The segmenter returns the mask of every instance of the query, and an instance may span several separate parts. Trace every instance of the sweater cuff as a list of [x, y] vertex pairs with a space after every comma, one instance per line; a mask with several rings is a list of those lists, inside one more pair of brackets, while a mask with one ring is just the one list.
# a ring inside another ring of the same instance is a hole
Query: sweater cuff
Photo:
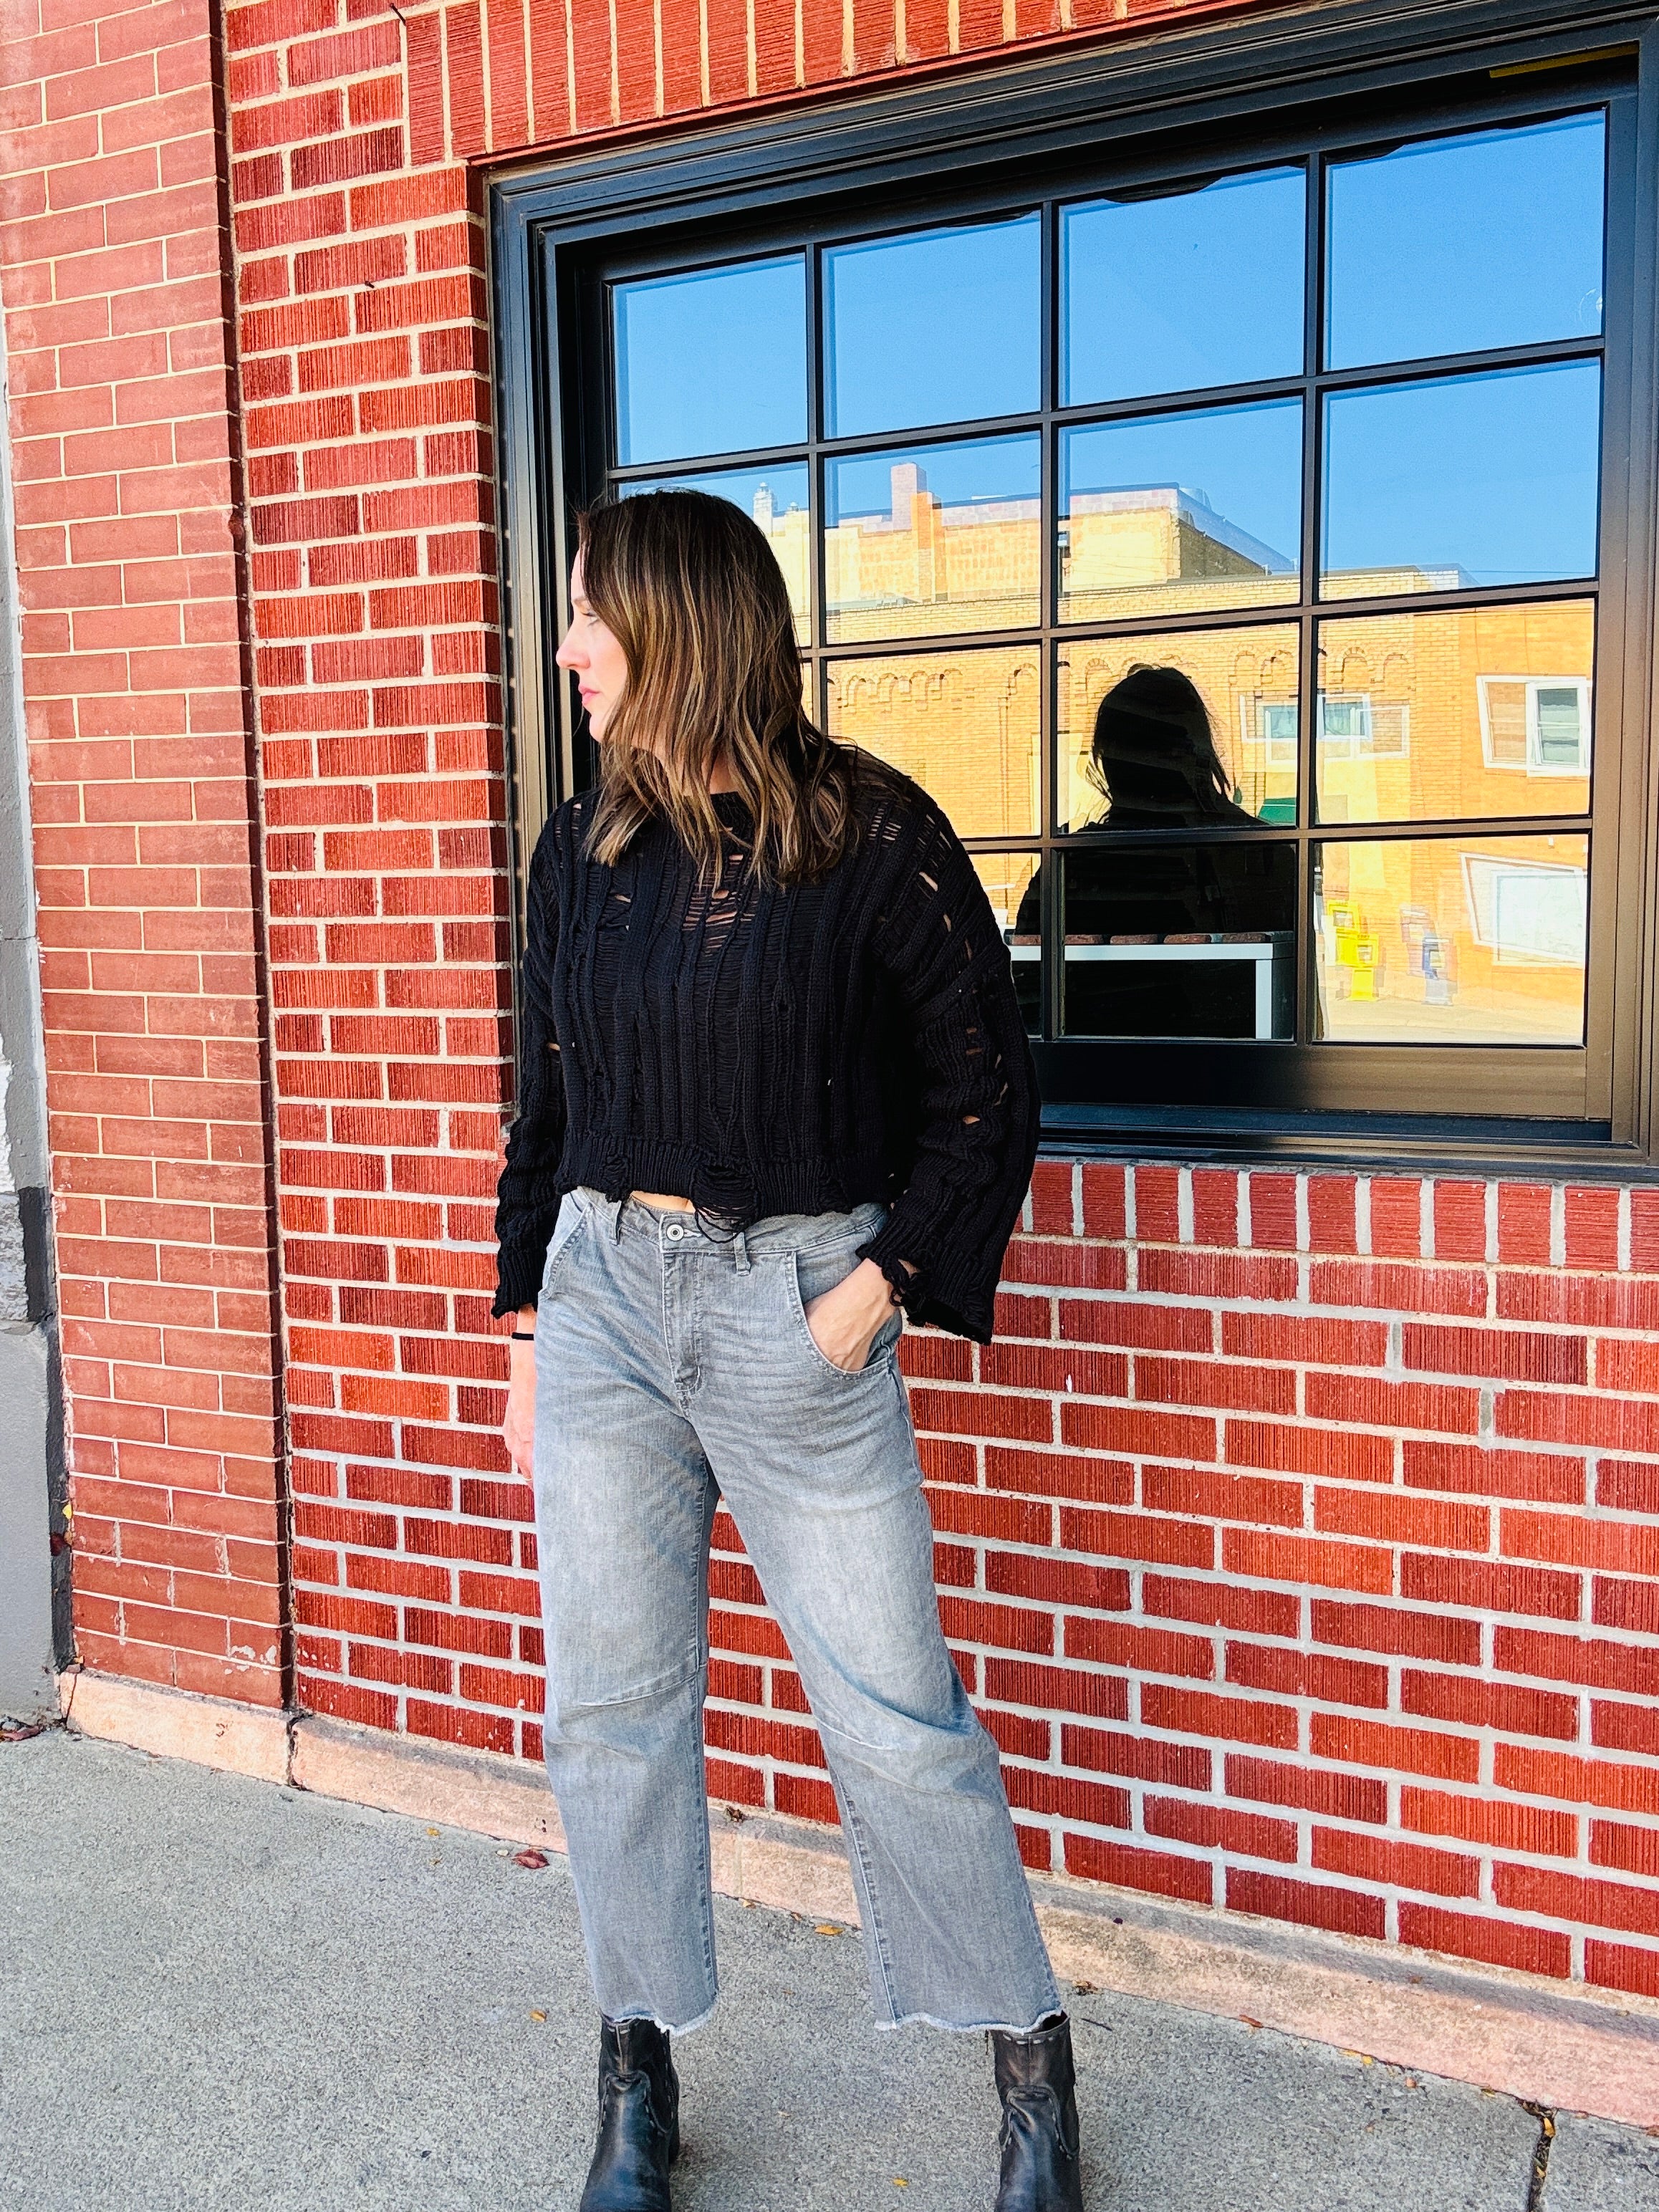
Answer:
[[908, 1318], [916, 1324], [934, 1326], [984, 1345], [992, 1342], [994, 1315], [994, 1281], [988, 1292], [980, 1284], [951, 1279], [951, 1273], [915, 1257], [917, 1241], [913, 1228], [907, 1228], [897, 1209], [877, 1236], [859, 1249], [860, 1257], [872, 1259], [881, 1269]]
[[502, 1250], [498, 1259], [498, 1287], [492, 1310], [493, 1316], [501, 1317], [538, 1305], [543, 1261], [529, 1253], [511, 1253]]

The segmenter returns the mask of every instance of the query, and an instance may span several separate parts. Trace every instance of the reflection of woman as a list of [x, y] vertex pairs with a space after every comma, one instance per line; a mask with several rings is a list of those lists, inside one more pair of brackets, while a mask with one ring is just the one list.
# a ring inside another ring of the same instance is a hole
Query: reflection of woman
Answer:
[[530, 879], [520, 1103], [500, 1189], [500, 1314], [515, 1316], [506, 1436], [516, 1467], [534, 1483], [546, 1638], [546, 1759], [562, 1815], [601, 2024], [599, 2129], [583, 2212], [667, 2212], [679, 2099], [669, 2034], [699, 2024], [716, 1996], [702, 1721], [707, 1678], [708, 1538], [722, 1498], [781, 1624], [811, 1705], [843, 1816], [878, 2016], [991, 2033], [1003, 2112], [1000, 2212], [1082, 2212], [1070, 2035], [1032, 1909], [992, 1741], [975, 1715], [940, 1632], [930, 1526], [896, 1351], [902, 1312], [988, 1342], [995, 1285], [1036, 1147], [1036, 1079], [994, 915], [971, 864], [939, 809], [903, 776], [825, 738], [807, 720], [784, 579], [758, 529], [718, 499], [680, 491], [632, 498], [584, 519], [561, 665], [574, 672], [600, 753], [599, 787], [559, 808], [538, 842]]
[[1109, 801], [1102, 825], [1117, 830], [1249, 823], [1252, 818], [1231, 796], [1230, 780], [1218, 753], [1204, 701], [1188, 678], [1175, 668], [1137, 665], [1103, 697], [1097, 711], [1087, 778]]
[[[1261, 843], [1159, 842], [1080, 848], [1064, 862], [1064, 933], [1071, 942], [1161, 941], [1185, 937], [1265, 933], [1291, 927], [1295, 861], [1285, 846]], [[1097, 710], [1087, 778], [1109, 802], [1103, 814], [1076, 826], [1122, 832], [1251, 825], [1253, 817], [1233, 800], [1202, 697], [1188, 678], [1173, 667], [1136, 666], [1104, 696]], [[1073, 962], [1066, 969], [1066, 1028], [1073, 1034], [1222, 1036], [1253, 1035], [1254, 1015], [1243, 969], [1189, 963]], [[1015, 933], [1030, 939], [1040, 932], [1042, 871], [1037, 870], [1022, 901]]]

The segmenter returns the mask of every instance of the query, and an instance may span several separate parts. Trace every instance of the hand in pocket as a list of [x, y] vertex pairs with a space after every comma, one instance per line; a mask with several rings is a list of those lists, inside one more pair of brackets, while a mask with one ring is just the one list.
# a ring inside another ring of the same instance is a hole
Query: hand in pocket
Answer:
[[812, 1339], [826, 1361], [848, 1373], [860, 1372], [868, 1363], [872, 1346], [884, 1323], [892, 1316], [893, 1308], [887, 1279], [878, 1266], [868, 1259], [860, 1261], [839, 1284], [808, 1302], [803, 1309]]

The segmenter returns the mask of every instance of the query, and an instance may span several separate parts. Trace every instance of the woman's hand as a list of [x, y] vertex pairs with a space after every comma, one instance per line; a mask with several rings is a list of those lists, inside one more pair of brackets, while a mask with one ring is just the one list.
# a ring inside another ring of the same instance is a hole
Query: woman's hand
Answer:
[[804, 1309], [810, 1333], [822, 1354], [835, 1366], [857, 1373], [866, 1365], [874, 1338], [894, 1311], [887, 1278], [873, 1261], [866, 1259], [830, 1290], [812, 1299]]
[[[526, 1482], [533, 1480], [533, 1442], [536, 1389], [535, 1345], [515, 1339], [509, 1341], [510, 1378], [502, 1435], [517, 1474]], [[515, 1318], [516, 1328], [534, 1330], [537, 1310], [528, 1307]]]

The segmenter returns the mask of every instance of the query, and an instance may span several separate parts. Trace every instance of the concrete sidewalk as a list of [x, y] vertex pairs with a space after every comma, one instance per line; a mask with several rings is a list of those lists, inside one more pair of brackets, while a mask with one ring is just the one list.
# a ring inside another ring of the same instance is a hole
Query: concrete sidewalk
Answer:
[[[564, 1864], [528, 1872], [489, 1840], [58, 1733], [0, 1747], [0, 2204], [39, 2212], [550, 2212], [575, 2204], [590, 2141], [594, 2022]], [[1540, 2119], [1512, 2100], [1176, 2008], [1087, 1993], [1074, 1996], [1091, 2212], [1653, 2212], [1659, 2204], [1659, 2141], [1635, 2130], [1559, 2115], [1545, 2180], [1534, 2179]], [[991, 2203], [996, 2110], [981, 2040], [872, 2029], [856, 1936], [717, 1899], [725, 1998], [713, 2024], [678, 2045], [688, 2142], [677, 2176], [678, 2212], [855, 2212], [902, 2204], [914, 2212], [981, 2212]]]

